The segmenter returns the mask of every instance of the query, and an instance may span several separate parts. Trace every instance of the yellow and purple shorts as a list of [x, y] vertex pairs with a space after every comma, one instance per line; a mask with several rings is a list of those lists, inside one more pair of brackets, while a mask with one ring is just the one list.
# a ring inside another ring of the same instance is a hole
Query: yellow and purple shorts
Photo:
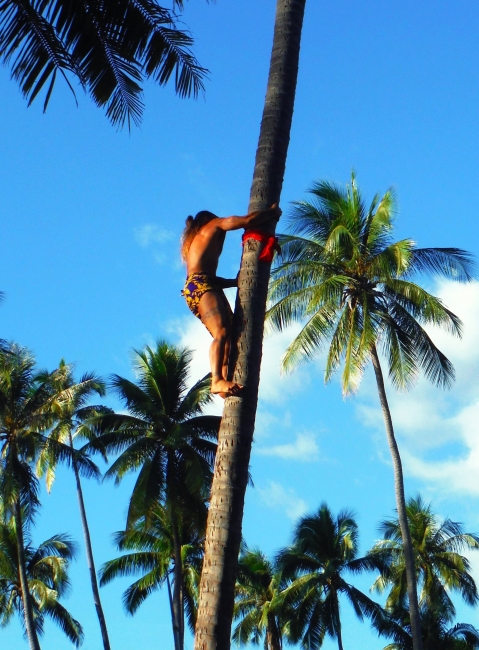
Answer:
[[231, 308], [222, 288], [216, 283], [216, 277], [205, 273], [193, 273], [187, 276], [184, 288], [181, 292], [181, 295], [185, 298], [187, 305], [190, 310], [196, 317], [201, 319], [199, 312], [199, 302], [204, 293], [211, 291], [219, 293], [222, 297], [232, 318]]

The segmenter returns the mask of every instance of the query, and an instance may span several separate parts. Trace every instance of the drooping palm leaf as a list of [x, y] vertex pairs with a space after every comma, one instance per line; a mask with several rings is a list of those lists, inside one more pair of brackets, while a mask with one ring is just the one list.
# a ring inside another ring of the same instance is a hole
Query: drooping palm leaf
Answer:
[[[121, 126], [126, 122], [138, 124], [143, 110], [142, 85], [149, 77], [162, 86], [174, 77], [175, 90], [181, 97], [196, 96], [203, 88], [203, 80], [207, 71], [199, 65], [191, 51], [193, 41], [188, 32], [177, 29], [178, 17], [174, 11], [161, 6], [154, 0], [34, 0], [0, 0], [0, 59], [10, 67], [12, 75], [30, 104], [42, 90], [46, 89], [44, 104], [46, 110], [58, 75], [62, 76], [70, 88], [75, 93], [72, 83], [76, 82], [87, 91], [98, 106], [105, 108], [107, 116], [113, 124]], [[176, 2], [181, 9], [183, 2]]]

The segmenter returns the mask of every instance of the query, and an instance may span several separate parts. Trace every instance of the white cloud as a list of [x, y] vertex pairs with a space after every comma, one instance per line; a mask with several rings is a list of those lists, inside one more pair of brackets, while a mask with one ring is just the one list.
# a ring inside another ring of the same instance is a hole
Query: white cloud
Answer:
[[263, 503], [270, 508], [283, 511], [288, 518], [295, 520], [305, 514], [307, 510], [307, 505], [305, 501], [296, 495], [295, 491], [291, 489], [287, 489], [277, 482], [270, 481], [267, 487], [263, 488], [257, 488], [258, 493]]
[[319, 449], [316, 440], [316, 436], [308, 432], [296, 434], [296, 438], [293, 442], [285, 444], [272, 446], [268, 447], [256, 448], [255, 453], [262, 455], [278, 457], [287, 460], [294, 460], [306, 462], [313, 462], [317, 460], [319, 455]]
[[407, 446], [403, 452], [403, 457], [410, 473], [416, 476], [441, 485], [446, 491], [452, 490], [479, 496], [479, 443], [477, 432], [479, 417], [479, 401], [462, 409], [457, 416], [450, 418], [451, 427], [456, 432], [456, 439], [462, 448], [462, 453], [451, 456], [445, 459], [432, 461], [422, 458]]
[[[464, 326], [464, 334], [462, 339], [455, 338], [437, 329], [431, 329], [431, 336], [435, 343], [451, 360], [456, 370], [456, 381], [451, 389], [445, 391], [433, 386], [422, 377], [408, 393], [399, 393], [389, 386], [388, 395], [394, 424], [401, 450], [405, 472], [430, 484], [445, 495], [453, 490], [479, 497], [479, 437], [478, 433], [479, 417], [479, 384], [477, 380], [479, 365], [479, 284], [462, 285], [445, 280], [436, 286], [434, 293], [442, 299], [445, 305], [462, 319]], [[357, 413], [364, 425], [383, 430], [382, 414], [379, 408], [376, 385], [370, 373], [365, 379], [358, 395]]]
[[155, 224], [146, 224], [142, 226], [134, 229], [134, 233], [135, 241], [141, 246], [145, 248], [153, 244], [163, 243], [172, 239], [173, 237], [173, 233], [161, 228]]

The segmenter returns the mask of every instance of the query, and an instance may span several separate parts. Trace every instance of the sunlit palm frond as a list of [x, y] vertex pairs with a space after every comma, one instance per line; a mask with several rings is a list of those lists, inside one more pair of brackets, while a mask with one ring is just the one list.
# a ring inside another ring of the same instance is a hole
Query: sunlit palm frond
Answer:
[[445, 307], [442, 301], [429, 293], [417, 284], [403, 280], [391, 279], [384, 283], [383, 293], [386, 298], [400, 305], [409, 312], [412, 317], [420, 323], [426, 325], [433, 325], [441, 328], [453, 335], [460, 337], [462, 336], [462, 322], [455, 314]]
[[464, 250], [456, 248], [422, 248], [413, 250], [412, 260], [410, 267], [411, 272], [418, 272], [441, 276], [455, 281], [464, 282], [469, 282], [475, 278], [477, 274], [477, 265], [472, 254]]

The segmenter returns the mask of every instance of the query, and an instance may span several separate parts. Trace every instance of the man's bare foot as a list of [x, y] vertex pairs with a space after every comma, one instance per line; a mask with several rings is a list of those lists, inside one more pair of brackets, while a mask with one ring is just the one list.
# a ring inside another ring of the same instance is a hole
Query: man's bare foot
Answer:
[[213, 381], [212, 380], [211, 391], [212, 394], [217, 394], [224, 399], [224, 398], [232, 396], [237, 396], [244, 387], [234, 382], [232, 382], [222, 379], [218, 379]]

